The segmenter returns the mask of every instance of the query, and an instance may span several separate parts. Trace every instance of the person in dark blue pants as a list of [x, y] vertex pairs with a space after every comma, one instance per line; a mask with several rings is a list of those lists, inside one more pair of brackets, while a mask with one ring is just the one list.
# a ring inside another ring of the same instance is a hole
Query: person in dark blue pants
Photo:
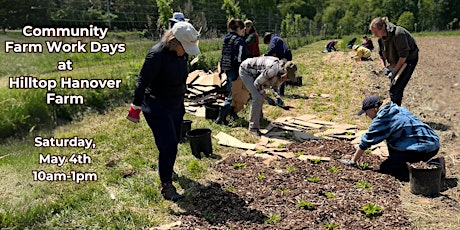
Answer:
[[188, 76], [188, 55], [195, 55], [199, 54], [198, 41], [198, 34], [194, 27], [188, 22], [176, 22], [172, 29], [167, 31], [160, 42], [154, 45], [150, 50], [147, 55], [137, 80], [132, 103], [127, 118], [129, 120], [138, 123], [140, 118], [138, 114], [142, 111], [147, 122], [152, 131], [159, 153], [159, 174], [162, 188], [161, 192], [164, 198], [173, 201], [177, 201], [183, 198], [183, 195], [178, 194], [172, 183], [173, 166], [175, 162], [182, 129], [183, 117], [185, 113], [184, 102], [184, 98], [186, 86], [186, 80]]

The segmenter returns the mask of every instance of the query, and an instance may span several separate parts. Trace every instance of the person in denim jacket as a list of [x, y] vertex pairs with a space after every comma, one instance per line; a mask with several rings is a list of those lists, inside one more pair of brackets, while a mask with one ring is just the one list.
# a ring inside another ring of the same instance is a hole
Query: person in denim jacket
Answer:
[[362, 137], [359, 146], [351, 160], [342, 160], [341, 162], [349, 165], [354, 164], [362, 157], [365, 150], [385, 140], [389, 151], [389, 157], [380, 164], [380, 172], [404, 179], [408, 179], [408, 171], [406, 162], [412, 163], [422, 161], [426, 161], [433, 157], [438, 153], [440, 146], [439, 138], [432, 128], [421, 121], [414, 115], [405, 108], [400, 106], [393, 102], [384, 104], [377, 95], [372, 95], [365, 98], [362, 104], [362, 108], [358, 115], [364, 114], [373, 120], [366, 133]]

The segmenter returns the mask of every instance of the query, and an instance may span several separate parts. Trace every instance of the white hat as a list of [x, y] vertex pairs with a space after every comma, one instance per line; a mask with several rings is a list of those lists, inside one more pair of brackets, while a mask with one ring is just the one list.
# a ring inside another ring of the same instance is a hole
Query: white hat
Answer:
[[198, 45], [198, 38], [199, 34], [193, 26], [193, 25], [187, 22], [178, 22], [176, 23], [175, 23], [172, 29], [173, 34], [175, 37], [181, 44], [187, 54], [192, 55], [196, 55], [200, 53], [200, 51]]
[[169, 20], [176, 22], [184, 21], [188, 21], [190, 20], [185, 18], [183, 13], [181, 12], [174, 12], [173, 15], [174, 16], [170, 19]]

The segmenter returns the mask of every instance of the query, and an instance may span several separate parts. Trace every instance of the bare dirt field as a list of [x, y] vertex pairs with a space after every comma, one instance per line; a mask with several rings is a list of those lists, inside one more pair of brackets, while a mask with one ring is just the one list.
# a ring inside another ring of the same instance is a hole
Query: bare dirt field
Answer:
[[[458, 37], [417, 37], [417, 42], [420, 49], [420, 60], [405, 91], [403, 105], [423, 121], [432, 126], [441, 138], [441, 146], [440, 155], [445, 157], [447, 170], [446, 180], [442, 184], [441, 195], [434, 197], [426, 197], [414, 195], [410, 192], [409, 183], [375, 172], [381, 159], [371, 156], [365, 157], [371, 169], [358, 168], [345, 166], [334, 160], [326, 162], [306, 162], [290, 159], [282, 159], [269, 165], [262, 163], [263, 159], [235, 154], [228, 157], [215, 166], [216, 179], [206, 185], [201, 185], [194, 189], [194, 198], [177, 204], [183, 210], [176, 214], [180, 223], [169, 227], [183, 229], [366, 229], [457, 229], [460, 224], [460, 189], [457, 183], [460, 173], [460, 150], [458, 138], [460, 134], [460, 75], [460, 57], [458, 45]], [[382, 96], [388, 95], [388, 79], [371, 72], [380, 70], [377, 53], [373, 53], [374, 61], [357, 63], [351, 61], [347, 53], [336, 52], [324, 57], [325, 63], [349, 63], [351, 80], [359, 78], [367, 83], [361, 89], [360, 95], [378, 94]], [[353, 151], [352, 144], [329, 141], [319, 142], [314, 141], [290, 146], [298, 151], [314, 152], [317, 156], [340, 157]], [[354, 104], [352, 110], [359, 108], [361, 104]], [[353, 103], [360, 102], [361, 98], [355, 98]], [[375, 207], [364, 206], [374, 204], [381, 208]]]

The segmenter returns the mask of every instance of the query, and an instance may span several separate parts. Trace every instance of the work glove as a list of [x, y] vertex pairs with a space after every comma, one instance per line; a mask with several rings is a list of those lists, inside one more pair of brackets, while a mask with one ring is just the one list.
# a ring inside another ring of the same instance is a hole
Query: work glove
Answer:
[[267, 96], [266, 98], [265, 98], [269, 105], [275, 106], [276, 105], [275, 101], [271, 98]]
[[391, 71], [391, 69], [387, 67], [384, 67], [382, 70], [383, 74], [387, 76], [388, 76]]
[[282, 99], [281, 98], [277, 98], [277, 105], [282, 107], [283, 105], [284, 107], [284, 103]]
[[126, 118], [131, 121], [135, 123], [138, 123], [140, 119], [140, 116], [141, 108], [142, 107], [131, 104], [130, 107], [128, 114]]
[[343, 164], [350, 166], [355, 166], [356, 164], [353, 160], [349, 159], [339, 159], [338, 161]]
[[395, 78], [397, 73], [395, 72], [397, 71], [394, 70], [390, 71], [390, 73], [388, 73], [388, 78], [392, 81], [394, 81], [394, 77]]

